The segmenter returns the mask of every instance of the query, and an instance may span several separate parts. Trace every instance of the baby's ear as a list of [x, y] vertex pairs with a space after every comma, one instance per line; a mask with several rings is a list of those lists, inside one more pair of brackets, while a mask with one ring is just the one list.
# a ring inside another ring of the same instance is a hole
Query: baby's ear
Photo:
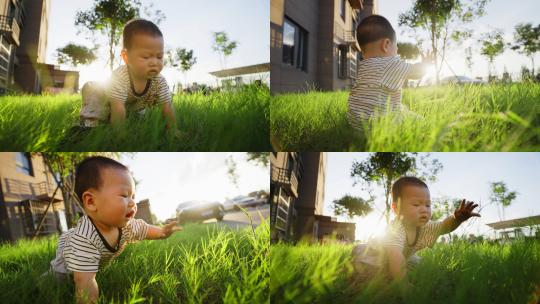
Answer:
[[90, 210], [90, 211], [94, 211], [96, 210], [96, 206], [95, 197], [93, 193], [92, 193], [88, 190], [89, 191], [85, 191], [82, 195], [82, 203], [84, 208]]
[[122, 59], [126, 65], [128, 64], [127, 51], [125, 48], [123, 50], [122, 48], [121, 55], [120, 53]]

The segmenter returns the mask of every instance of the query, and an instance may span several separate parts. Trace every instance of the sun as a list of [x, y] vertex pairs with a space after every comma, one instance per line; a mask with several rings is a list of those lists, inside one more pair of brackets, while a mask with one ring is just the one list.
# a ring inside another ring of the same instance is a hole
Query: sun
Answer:
[[358, 219], [356, 222], [356, 239], [360, 240], [364, 242], [368, 241], [371, 238], [377, 238], [382, 236], [385, 232], [387, 225], [385, 218], [386, 217], [373, 213], [365, 217]]
[[86, 82], [93, 81], [103, 84], [107, 83], [112, 73], [111, 72], [108, 67], [105, 66], [101, 63], [94, 63], [87, 66], [82, 67], [79, 71], [79, 79], [80, 87], [82, 87]]

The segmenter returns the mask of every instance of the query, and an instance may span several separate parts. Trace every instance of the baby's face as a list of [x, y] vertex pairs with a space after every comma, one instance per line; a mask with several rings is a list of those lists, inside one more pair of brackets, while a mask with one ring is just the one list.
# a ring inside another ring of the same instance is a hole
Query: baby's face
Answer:
[[137, 210], [137, 206], [134, 201], [135, 197], [135, 188], [133, 179], [128, 171], [122, 169], [108, 168], [101, 171], [103, 184], [98, 191], [94, 191], [96, 208], [95, 217], [105, 225], [119, 227], [124, 227], [130, 219], [134, 217]]
[[431, 219], [431, 207], [430, 194], [427, 188], [419, 186], [405, 186], [402, 192], [400, 201], [399, 212], [402, 217], [402, 219], [405, 223], [419, 227], [424, 225]]
[[131, 48], [123, 51], [126, 53], [125, 59], [132, 75], [138, 78], [143, 79], [141, 78], [149, 79], [159, 74], [163, 68], [164, 44], [162, 37], [140, 34], [133, 37]]

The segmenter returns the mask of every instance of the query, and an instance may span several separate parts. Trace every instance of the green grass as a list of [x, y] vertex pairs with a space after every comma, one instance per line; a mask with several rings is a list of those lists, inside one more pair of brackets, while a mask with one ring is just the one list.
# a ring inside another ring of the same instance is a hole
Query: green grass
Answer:
[[[100, 291], [100, 301], [106, 303], [267, 303], [269, 299], [269, 225], [264, 223], [254, 230], [249, 227], [238, 231], [221, 226], [197, 224], [185, 226], [183, 231], [177, 233], [166, 240], [144, 241], [126, 246], [126, 250], [108, 266], [98, 273], [96, 278]], [[44, 280], [38, 277], [49, 268], [49, 263], [55, 254], [57, 237], [33, 241], [21, 241], [14, 245], [3, 245], [0, 250], [0, 303], [74, 303], [73, 283], [57, 283], [51, 276]]]
[[272, 303], [420, 303], [529, 303], [533, 298], [536, 290], [537, 301], [540, 294], [540, 241], [518, 241], [513, 243], [502, 245], [483, 243], [470, 244], [465, 242], [458, 242], [450, 244], [436, 244], [433, 249], [426, 249], [418, 253], [423, 260], [409, 275], [412, 287], [402, 292], [396, 284], [385, 285], [374, 282], [364, 288], [355, 287], [351, 259], [352, 245], [293, 245], [277, 244], [271, 246], [270, 279], [270, 295]]
[[411, 115], [399, 117], [395, 114], [388, 114], [372, 121], [370, 131], [364, 132], [354, 131], [348, 124], [346, 119], [348, 92], [311, 92], [303, 94], [285, 94], [272, 97], [270, 104], [270, 132], [273, 144], [278, 151], [538, 151], [540, 147], [540, 84], [514, 84], [510, 85], [454, 86], [404, 89], [402, 103], [421, 117], [417, 119]]
[[0, 145], [2, 150], [17, 151], [266, 151], [270, 150], [269, 135], [269, 88], [250, 86], [246, 86], [235, 92], [214, 93], [208, 96], [200, 94], [175, 96], [173, 100], [179, 129], [188, 133], [182, 138], [178, 139], [170, 137], [165, 129], [165, 123], [157, 107], [146, 113], [144, 119], [128, 118], [126, 126], [127, 132], [123, 138], [111, 131], [110, 127], [97, 128], [84, 136], [72, 136], [69, 132], [72, 125], [78, 120], [81, 104], [81, 95], [39, 96], [8, 96], [0, 97]]

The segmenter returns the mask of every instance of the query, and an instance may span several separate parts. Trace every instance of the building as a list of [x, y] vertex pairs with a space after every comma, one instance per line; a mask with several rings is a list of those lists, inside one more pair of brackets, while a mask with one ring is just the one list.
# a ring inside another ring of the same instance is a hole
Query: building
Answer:
[[338, 222], [334, 218], [322, 215], [324, 207], [324, 194], [326, 159], [326, 153], [310, 152], [280, 152], [271, 154], [271, 187], [270, 191], [271, 213], [271, 237], [273, 241], [280, 240], [298, 240], [320, 241], [328, 237], [335, 237], [343, 240], [354, 241], [355, 224]]
[[[55, 195], [56, 183], [40, 155], [16, 152], [1, 152], [0, 157], [0, 242], [14, 242], [19, 239], [33, 236], [44, 215], [46, 215], [38, 235], [46, 235], [67, 230], [67, 226], [61, 190], [58, 190]], [[45, 214], [46, 207], [52, 199], [53, 203]]]
[[340, 90], [350, 88], [357, 74], [357, 62], [361, 57], [360, 49], [355, 38], [356, 26], [361, 19], [376, 12], [377, 0], [323, 0], [315, 1], [293, 0], [271, 0], [270, 25], [271, 93], [294, 92], [305, 91], [312, 88], [328, 91]]
[[[506, 240], [517, 238], [529, 237], [533, 237], [540, 238], [540, 215], [539, 215], [502, 221], [491, 223], [485, 224], [494, 229], [496, 238]], [[528, 233], [523, 231], [524, 227], [528, 228]]]
[[[257, 81], [261, 83], [269, 81], [270, 63], [261, 63], [263, 64], [258, 64], [227, 69], [211, 72], [209, 73], [214, 76], [221, 81], [221, 87], [228, 87], [239, 86], [245, 83], [249, 83]], [[219, 87], [219, 80], [218, 85]]]
[[21, 43], [21, 30], [25, 16], [25, 12], [22, 0], [0, 0], [0, 93], [5, 93], [9, 86], [13, 84], [14, 78], [13, 79], [15, 63], [17, 63], [16, 52]]
[[139, 219], [143, 219], [146, 223], [150, 224], [154, 224], [153, 221], [151, 212], [149, 199], [144, 199], [137, 203], [137, 213], [135, 214], [135, 218]]

